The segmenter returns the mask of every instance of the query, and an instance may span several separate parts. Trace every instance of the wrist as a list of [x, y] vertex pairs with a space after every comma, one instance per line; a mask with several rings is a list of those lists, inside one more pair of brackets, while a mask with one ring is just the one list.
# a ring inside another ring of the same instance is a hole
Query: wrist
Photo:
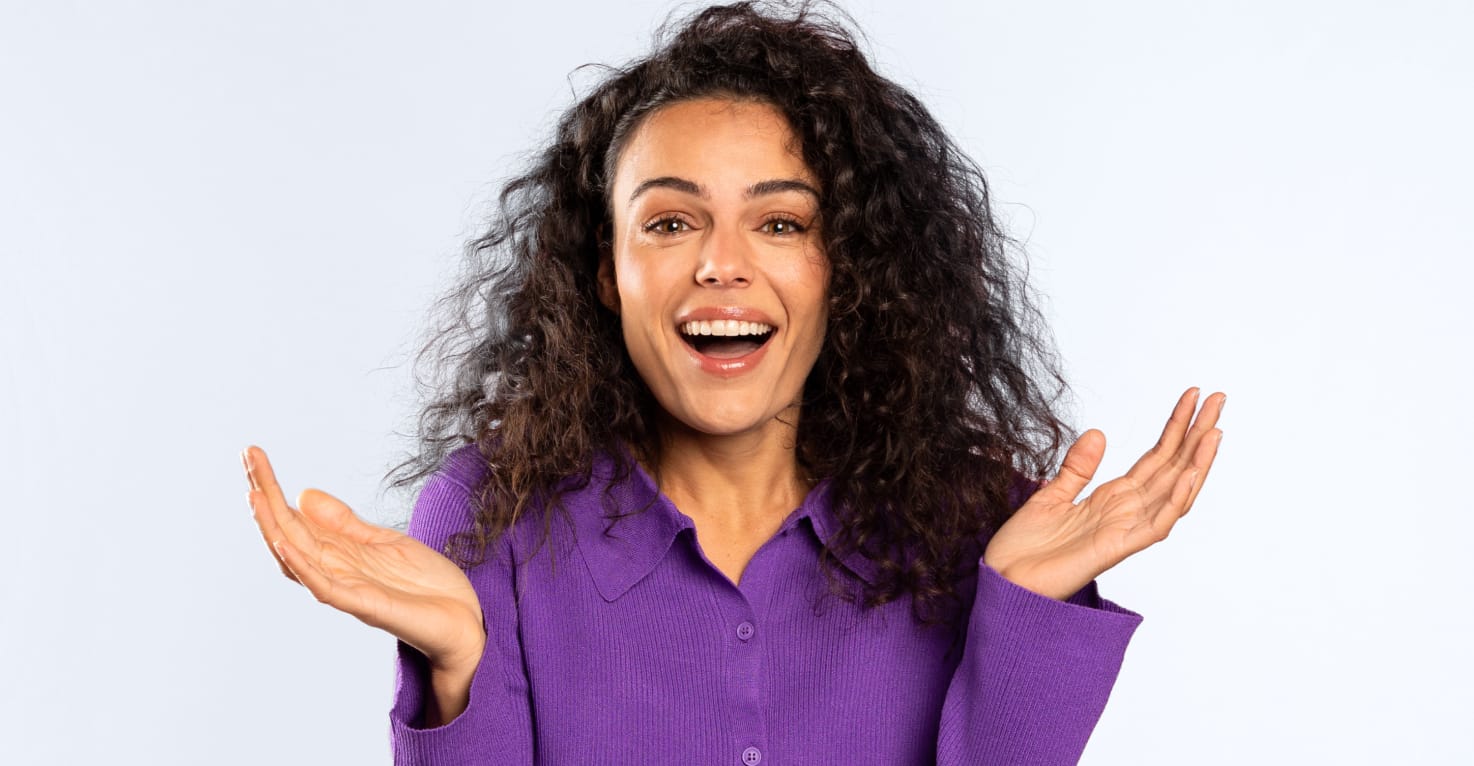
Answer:
[[480, 662], [485, 649], [485, 635], [481, 641], [469, 646], [446, 651], [433, 656], [427, 656], [429, 667], [437, 675], [453, 677], [469, 676], [473, 674]]
[[482, 647], [474, 651], [451, 653], [430, 661], [429, 693], [424, 714], [423, 724], [427, 728], [442, 726], [457, 718], [468, 707], [470, 691], [484, 648], [484, 641]]
[[478, 612], [470, 619], [463, 621], [458, 629], [444, 631], [441, 635], [445, 637], [448, 643], [431, 651], [424, 652], [429, 665], [432, 670], [442, 673], [459, 674], [470, 674], [479, 665], [487, 640], [487, 634], [483, 616]]
[[1013, 584], [1037, 594], [1061, 601], [1067, 600], [1089, 582], [1076, 585], [1042, 573], [1037, 568], [1018, 565], [1006, 566], [997, 566], [985, 561], [983, 561], [1001, 577]]

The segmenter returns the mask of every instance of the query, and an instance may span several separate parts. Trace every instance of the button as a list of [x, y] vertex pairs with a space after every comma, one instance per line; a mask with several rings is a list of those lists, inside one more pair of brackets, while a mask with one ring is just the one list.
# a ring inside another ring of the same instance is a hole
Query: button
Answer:
[[760, 763], [762, 756], [761, 751], [755, 747], [747, 747], [742, 754], [742, 761], [745, 766], [755, 766]]
[[750, 622], [744, 620], [737, 628], [737, 635], [741, 640], [746, 641], [752, 637], [755, 631], [754, 625]]

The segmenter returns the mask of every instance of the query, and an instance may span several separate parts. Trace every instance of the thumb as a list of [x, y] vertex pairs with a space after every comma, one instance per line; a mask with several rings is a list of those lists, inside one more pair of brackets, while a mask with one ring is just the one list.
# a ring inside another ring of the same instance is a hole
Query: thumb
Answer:
[[321, 527], [330, 531], [342, 533], [359, 521], [348, 506], [330, 494], [314, 489], [303, 489], [298, 498], [298, 506], [304, 514]]
[[1040, 491], [1053, 493], [1067, 502], [1073, 503], [1075, 499], [1091, 481], [1102, 460], [1106, 444], [1105, 434], [1097, 429], [1089, 429], [1070, 447], [1066, 454], [1060, 471], [1055, 478], [1046, 484]]

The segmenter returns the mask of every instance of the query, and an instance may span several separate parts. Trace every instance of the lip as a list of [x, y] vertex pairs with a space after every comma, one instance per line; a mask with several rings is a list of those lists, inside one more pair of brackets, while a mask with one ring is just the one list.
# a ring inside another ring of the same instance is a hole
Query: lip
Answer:
[[[761, 362], [779, 331], [778, 324], [762, 311], [750, 308], [729, 306], [725, 307], [704, 307], [695, 309], [678, 316], [674, 330], [680, 344], [703, 372], [722, 378], [732, 378], [750, 371]], [[732, 320], [762, 323], [774, 328], [767, 341], [753, 351], [741, 357], [719, 359], [702, 354], [684, 340], [679, 330], [682, 324], [693, 321], [712, 321], [716, 320]]]
[[765, 313], [759, 310], [746, 307], [728, 306], [726, 307], [705, 307], [694, 309], [677, 317], [675, 323], [677, 327], [687, 322], [697, 321], [732, 320], [763, 323], [777, 329], [778, 324]]

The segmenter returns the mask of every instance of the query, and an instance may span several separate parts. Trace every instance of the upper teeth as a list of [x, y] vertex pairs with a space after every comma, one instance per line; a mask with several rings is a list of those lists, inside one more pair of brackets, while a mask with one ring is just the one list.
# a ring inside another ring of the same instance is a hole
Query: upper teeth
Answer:
[[714, 320], [712, 321], [693, 321], [682, 324], [680, 328], [683, 333], [689, 335], [734, 336], [745, 335], [761, 335], [772, 331], [772, 327], [763, 323], [734, 320]]

